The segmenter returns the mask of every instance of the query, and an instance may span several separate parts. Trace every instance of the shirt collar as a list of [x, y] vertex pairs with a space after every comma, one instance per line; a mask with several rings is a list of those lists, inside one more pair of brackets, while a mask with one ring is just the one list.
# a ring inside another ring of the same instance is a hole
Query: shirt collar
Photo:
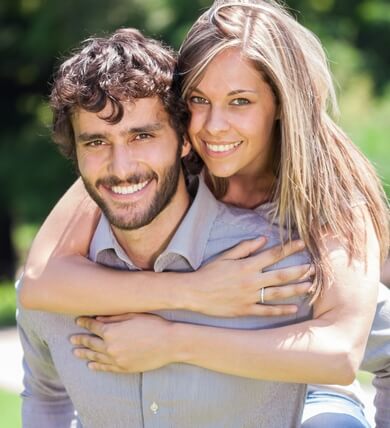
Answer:
[[[157, 259], [155, 263], [156, 272], [164, 269], [166, 264], [165, 260], [169, 260], [169, 255], [178, 255], [184, 257], [194, 270], [198, 269], [201, 265], [206, 247], [213, 224], [218, 212], [218, 202], [212, 194], [204, 182], [203, 178], [198, 177], [198, 187], [193, 201], [172, 239], [165, 250]], [[119, 258], [127, 264], [135, 267], [116, 239], [109, 223], [106, 217], [103, 214], [100, 219], [90, 245], [89, 256], [92, 261], [96, 262], [100, 252], [112, 249]]]
[[89, 258], [94, 262], [98, 262], [99, 255], [103, 252], [111, 250], [115, 252], [116, 256], [122, 260], [125, 263], [133, 268], [136, 268], [118, 242], [113, 232], [110, 224], [107, 218], [102, 214], [98, 223], [97, 227], [90, 244], [89, 254]]
[[208, 188], [202, 177], [198, 177], [197, 182], [198, 186], [195, 197], [190, 207], [169, 244], [165, 250], [156, 260], [156, 266], [160, 260], [168, 255], [175, 254], [184, 257], [194, 270], [198, 269], [202, 263], [206, 247], [212, 227], [218, 213], [218, 202]]

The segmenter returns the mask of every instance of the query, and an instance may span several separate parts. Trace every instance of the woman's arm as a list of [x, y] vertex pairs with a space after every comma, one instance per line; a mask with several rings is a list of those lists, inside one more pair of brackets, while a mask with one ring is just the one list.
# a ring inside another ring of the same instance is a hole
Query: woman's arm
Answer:
[[169, 322], [153, 315], [132, 315], [127, 318], [110, 319], [108, 323], [88, 318], [81, 318], [78, 324], [88, 329], [97, 336], [77, 335], [71, 340], [74, 344], [85, 348], [75, 350], [78, 357], [94, 361], [89, 366], [94, 369], [122, 372], [136, 372], [150, 370], [174, 362], [186, 363], [229, 374], [259, 379], [307, 383], [328, 383], [348, 384], [352, 382], [361, 361], [375, 310], [379, 277], [379, 251], [378, 244], [371, 222], [365, 212], [358, 227], [367, 231], [367, 262], [355, 260], [349, 263], [348, 256], [335, 239], [327, 238], [329, 255], [334, 274], [334, 281], [314, 304], [314, 319], [284, 327], [260, 330], [236, 330]]
[[[165, 273], [121, 271], [93, 263], [86, 258], [90, 242], [100, 215], [100, 211], [88, 195], [81, 181], [77, 180], [55, 207], [43, 225], [33, 243], [26, 265], [20, 297], [21, 303], [25, 308], [65, 313], [91, 315], [95, 314], [108, 315], [129, 312], [144, 312], [162, 309], [186, 309], [218, 316], [263, 315], [277, 315], [293, 313], [296, 309], [293, 305], [258, 305], [261, 287], [275, 286], [307, 278], [308, 266], [299, 266], [274, 272], [260, 273], [261, 269], [297, 251], [302, 250], [302, 243], [297, 241], [286, 246], [283, 253], [277, 248], [249, 258], [231, 263], [232, 260], [244, 258], [257, 250], [265, 244], [265, 239], [249, 241], [240, 244], [197, 272], [191, 273]], [[267, 300], [305, 294], [309, 290], [310, 284], [275, 287], [267, 291]]]

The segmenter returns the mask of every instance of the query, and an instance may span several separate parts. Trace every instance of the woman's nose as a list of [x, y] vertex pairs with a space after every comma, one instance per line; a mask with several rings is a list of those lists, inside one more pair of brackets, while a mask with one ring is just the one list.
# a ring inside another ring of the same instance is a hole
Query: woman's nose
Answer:
[[211, 107], [208, 114], [205, 124], [205, 128], [210, 135], [216, 135], [229, 129], [229, 124], [227, 120], [226, 115], [222, 108], [216, 107]]

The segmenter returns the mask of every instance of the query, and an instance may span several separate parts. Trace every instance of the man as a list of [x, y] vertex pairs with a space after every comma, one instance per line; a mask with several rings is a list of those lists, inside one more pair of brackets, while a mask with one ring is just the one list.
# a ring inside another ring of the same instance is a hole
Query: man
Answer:
[[[66, 105], [63, 111], [57, 108], [57, 135], [63, 135], [64, 149], [75, 150], [79, 172], [88, 191], [104, 213], [91, 243], [90, 259], [120, 269], [143, 269], [189, 271], [242, 240], [267, 235], [270, 246], [278, 242], [279, 233], [253, 213], [229, 208], [217, 202], [202, 181], [192, 196], [187, 191], [179, 160], [189, 152], [189, 145], [183, 141], [184, 128], [179, 101], [169, 89], [174, 61], [170, 54], [155, 42], [144, 38], [137, 31], [121, 30], [108, 39], [91, 39], [80, 52], [64, 63], [57, 77], [52, 95], [53, 105]], [[82, 362], [73, 357], [69, 337], [82, 331], [72, 317], [20, 310], [18, 320], [25, 353], [25, 390], [23, 394], [23, 418], [25, 427], [68, 427], [74, 418], [76, 424], [95, 427], [187, 426], [216, 427], [291, 427], [299, 425], [305, 393], [304, 385], [258, 380], [267, 378], [267, 367], [255, 378], [250, 376], [251, 364], [237, 364], [237, 377], [217, 372], [221, 362], [210, 360], [210, 367], [186, 364], [186, 350], [181, 347], [170, 349], [170, 336], [177, 333], [168, 320], [191, 324], [196, 335], [197, 325], [237, 328], [237, 337], [244, 335], [238, 329], [250, 330], [302, 321], [310, 317], [310, 309], [306, 298], [295, 298], [299, 313], [279, 319], [246, 317], [226, 319], [210, 317], [190, 311], [158, 311], [159, 317], [148, 315], [135, 315], [133, 327], [138, 334], [132, 343], [138, 352], [138, 361], [133, 361], [132, 374], [94, 373]], [[281, 262], [279, 266], [295, 265], [309, 262], [307, 255], [300, 253]]]

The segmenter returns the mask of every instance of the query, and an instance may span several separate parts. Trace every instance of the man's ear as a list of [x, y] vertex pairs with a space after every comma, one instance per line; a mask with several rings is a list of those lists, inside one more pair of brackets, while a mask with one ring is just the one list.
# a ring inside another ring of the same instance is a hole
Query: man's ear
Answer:
[[181, 156], [182, 158], [188, 155], [191, 150], [191, 144], [188, 138], [186, 137], [185, 136], [183, 142], [182, 147], [182, 151]]

